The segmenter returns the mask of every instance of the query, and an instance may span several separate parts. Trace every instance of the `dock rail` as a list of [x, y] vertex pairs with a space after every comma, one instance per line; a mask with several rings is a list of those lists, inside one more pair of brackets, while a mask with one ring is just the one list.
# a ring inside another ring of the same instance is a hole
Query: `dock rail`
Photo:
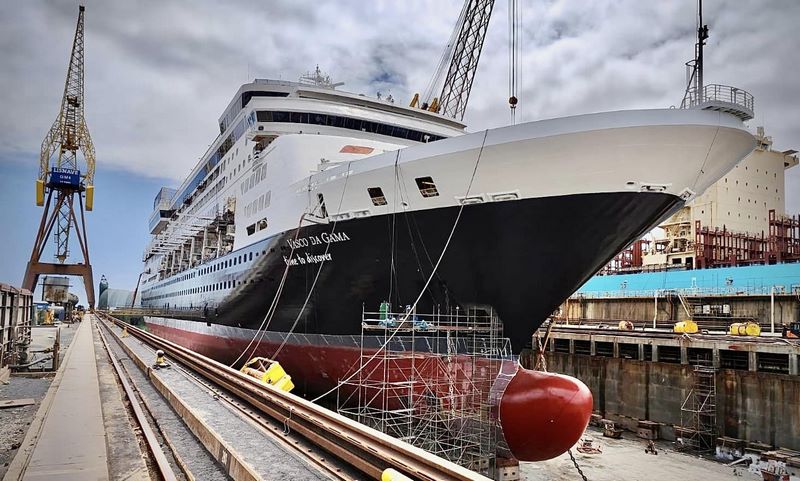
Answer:
[[485, 480], [489, 479], [465, 468], [365, 426], [309, 401], [261, 383], [249, 376], [188, 349], [130, 325], [106, 313], [96, 312], [98, 316], [121, 327], [126, 327], [129, 334], [143, 342], [166, 352], [171, 358], [246, 402], [264, 414], [284, 424], [286, 428], [298, 433], [306, 439], [374, 479], [380, 479], [385, 469], [391, 468], [414, 479], [427, 480]]

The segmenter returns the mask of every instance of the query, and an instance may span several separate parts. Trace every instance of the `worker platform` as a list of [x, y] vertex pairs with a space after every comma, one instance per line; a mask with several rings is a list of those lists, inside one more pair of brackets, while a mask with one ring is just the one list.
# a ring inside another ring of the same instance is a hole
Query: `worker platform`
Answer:
[[[107, 442], [123, 443], [127, 440], [137, 443], [129, 424], [127, 436], [117, 431], [114, 439], [107, 438], [107, 427], [104, 419], [103, 406], [105, 399], [101, 399], [101, 382], [99, 378], [92, 324], [85, 321], [80, 323], [71, 346], [66, 353], [62, 364], [30, 425], [28, 432], [4, 479], [9, 480], [93, 480], [110, 479]], [[142, 459], [139, 455], [140, 466], [133, 466], [127, 479], [149, 479]], [[105, 405], [112, 408], [122, 408], [121, 401], [117, 395], [117, 403], [110, 402]], [[134, 476], [138, 470], [142, 476]]]

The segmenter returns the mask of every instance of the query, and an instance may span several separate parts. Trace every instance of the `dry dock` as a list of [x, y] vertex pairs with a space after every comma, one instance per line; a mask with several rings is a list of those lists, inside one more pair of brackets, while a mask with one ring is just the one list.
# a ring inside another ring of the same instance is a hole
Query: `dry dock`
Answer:
[[[763, 451], [779, 447], [800, 450], [800, 378], [798, 371], [800, 340], [773, 336], [753, 338], [720, 334], [679, 334], [666, 331], [625, 331], [584, 327], [554, 327], [546, 350], [542, 352], [548, 370], [577, 377], [589, 386], [594, 396], [594, 409], [598, 416], [615, 422], [635, 433], [641, 420], [656, 423], [659, 438], [670, 440], [702, 437], [712, 450], [723, 436], [731, 443], [758, 444]], [[540, 351], [535, 351], [522, 361], [533, 365]]]

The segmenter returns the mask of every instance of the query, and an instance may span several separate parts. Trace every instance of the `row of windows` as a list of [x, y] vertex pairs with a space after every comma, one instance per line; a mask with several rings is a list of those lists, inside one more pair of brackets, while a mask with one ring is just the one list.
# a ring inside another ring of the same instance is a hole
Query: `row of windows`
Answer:
[[[774, 178], [777, 178], [777, 173], [773, 173]], [[755, 172], [760, 173], [760, 169], [757, 168]], [[765, 175], [768, 175], [769, 173], [765, 168]], [[745, 170], [749, 170], [748, 166], [745, 166]], [[736, 168], [739, 168], [740, 166], [741, 165], [736, 165]]]
[[227, 181], [227, 177], [223, 177], [220, 181], [215, 184], [213, 188], [206, 192], [195, 204], [188, 212], [189, 214], [193, 214], [196, 212], [206, 204], [206, 201], [212, 198], [218, 194], [225, 186]]
[[266, 178], [267, 165], [265, 164], [260, 167], [256, 168], [249, 178], [246, 178], [240, 185], [241, 194], [244, 195], [248, 191], [257, 185]]
[[[199, 272], [203, 275], [218, 271], [221, 269], [227, 268], [235, 266], [244, 262], [252, 261], [254, 253], [250, 252], [249, 254], [245, 253], [209, 266], [202, 268]], [[255, 251], [255, 256], [258, 257], [259, 253]]]
[[[252, 261], [253, 259], [265, 254], [264, 249], [260, 252], [255, 252], [245, 253], [223, 261], [201, 268], [200, 270], [184, 274], [174, 278], [161, 285], [147, 290], [146, 292], [149, 292], [155, 289], [163, 288], [176, 283], [194, 278], [198, 275], [205, 275], [214, 272], [246, 262]], [[155, 296], [150, 299], [162, 298], [158, 296]]]
[[248, 92], [244, 92], [240, 97], [240, 102], [232, 106], [225, 114], [219, 125], [220, 129], [220, 134], [224, 133], [230, 123], [235, 119], [239, 112], [247, 106], [252, 97], [286, 97], [290, 94], [287, 92], [261, 91], [250, 91]]
[[[734, 184], [739, 185], [739, 180], [736, 180]], [[769, 190], [769, 186], [766, 186], [765, 184], [765, 190]], [[745, 186], [749, 186], [749, 182], [745, 182]], [[756, 189], [760, 189], [760, 185], [756, 185]], [[727, 183], [728, 181], [727, 177], [726, 179], [725, 177], [724, 182]], [[778, 192], [778, 190], [776, 187], [775, 191]]]
[[243, 284], [247, 284], [247, 280], [240, 281], [234, 280], [223, 281], [223, 282], [176, 291], [169, 293], [153, 296], [143, 298], [144, 301], [152, 301], [166, 299], [181, 296], [188, 295], [211, 292], [226, 289], [230, 289]]
[[302, 112], [274, 111], [256, 111], [258, 122], [273, 122], [296, 123], [329, 126], [372, 133], [420, 142], [431, 142], [443, 139], [444, 137], [403, 127], [395, 126], [361, 119], [325, 114]]
[[249, 218], [264, 209], [269, 208], [271, 201], [271, 190], [266, 192], [253, 201], [247, 204], [244, 209], [244, 216]]

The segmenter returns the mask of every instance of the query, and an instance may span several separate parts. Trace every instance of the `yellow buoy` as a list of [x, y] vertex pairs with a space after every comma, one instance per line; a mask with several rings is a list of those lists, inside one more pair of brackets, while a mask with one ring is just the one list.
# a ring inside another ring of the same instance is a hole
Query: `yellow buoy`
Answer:
[[628, 331], [632, 331], [634, 328], [633, 323], [630, 321], [620, 321], [618, 325], [618, 329], [621, 330]]
[[686, 333], [690, 334], [697, 333], [699, 330], [697, 323], [691, 320], [686, 320], [675, 323], [673, 331], [677, 333]]
[[756, 337], [760, 336], [761, 327], [757, 323], [751, 322], [743, 322], [741, 323], [734, 323], [729, 326], [729, 334], [736, 336], [749, 336]]
[[260, 357], [256, 357], [247, 362], [241, 369], [241, 372], [257, 379], [266, 384], [269, 384], [279, 389], [289, 392], [295, 387], [290, 377], [277, 361], [273, 361], [267, 358]]

